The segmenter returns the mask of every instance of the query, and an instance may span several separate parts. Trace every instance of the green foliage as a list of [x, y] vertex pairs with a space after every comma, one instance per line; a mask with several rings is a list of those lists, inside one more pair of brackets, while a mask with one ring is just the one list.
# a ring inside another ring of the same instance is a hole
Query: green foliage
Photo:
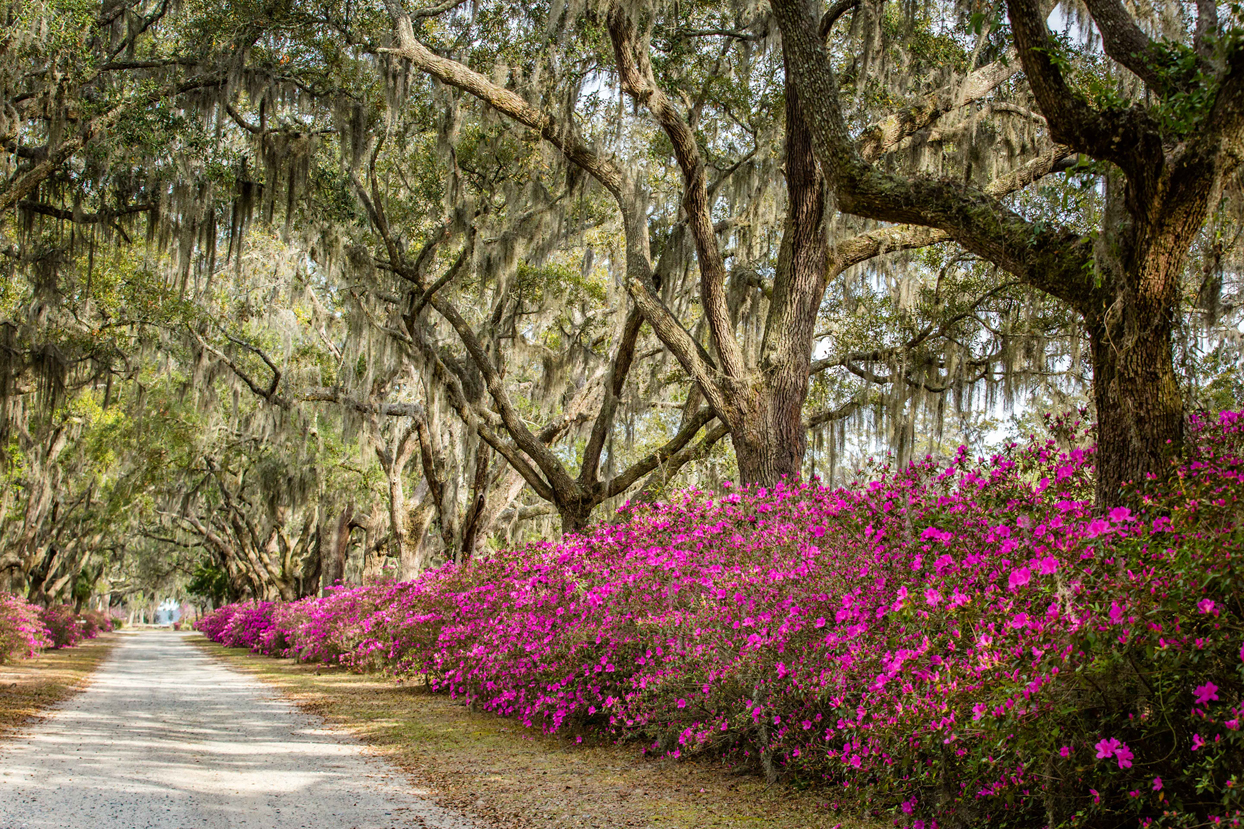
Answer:
[[191, 595], [200, 597], [215, 606], [221, 606], [229, 598], [230, 590], [228, 575], [219, 565], [212, 561], [204, 560], [197, 564], [186, 587], [187, 592]]

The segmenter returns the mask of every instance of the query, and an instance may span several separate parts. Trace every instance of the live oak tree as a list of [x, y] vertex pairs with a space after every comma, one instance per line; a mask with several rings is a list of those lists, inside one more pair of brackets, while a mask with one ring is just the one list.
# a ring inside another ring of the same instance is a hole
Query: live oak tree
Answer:
[[1090, 344], [1098, 427], [1097, 482], [1099, 503], [1119, 503], [1124, 483], [1162, 474], [1182, 443], [1185, 407], [1172, 352], [1172, 333], [1178, 323], [1181, 283], [1190, 249], [1235, 175], [1244, 136], [1244, 42], [1232, 10], [1224, 21], [1215, 2], [1197, 2], [1195, 14], [1179, 13], [1161, 23], [1174, 28], [1151, 36], [1119, 0], [1089, 0], [1085, 3], [1109, 66], [1103, 69], [1081, 68], [1078, 55], [1048, 30], [1049, 8], [1033, 0], [1007, 0], [1009, 34], [1035, 102], [1053, 141], [1097, 164], [1105, 200], [1099, 216], [1076, 216], [1063, 221], [1034, 221], [995, 194], [963, 182], [908, 175], [875, 164], [865, 152], [871, 133], [856, 134], [845, 118], [838, 73], [820, 35], [821, 9], [802, 0], [773, 0], [791, 75], [809, 125], [814, 151], [842, 210], [881, 221], [912, 224], [940, 230], [970, 251], [1068, 305], [1081, 316]]
[[[417, 36], [416, 25], [443, 10], [410, 12], [391, 3], [398, 44], [390, 52], [443, 83], [474, 96], [498, 112], [535, 131], [614, 197], [627, 241], [625, 283], [641, 315], [697, 385], [699, 393], [730, 434], [742, 481], [769, 484], [801, 472], [808, 425], [846, 416], [856, 407], [854, 401], [805, 417], [817, 315], [829, 283], [845, 271], [882, 254], [942, 242], [948, 237], [938, 229], [912, 228], [842, 229], [831, 238], [826, 232], [824, 186], [795, 89], [789, 84], [771, 92], [768, 102], [785, 101], [785, 119], [768, 135], [733, 131], [753, 144], [730, 161], [708, 158], [723, 151], [703, 136], [705, 113], [718, 107], [717, 119], [729, 121], [729, 102], [714, 98], [712, 82], [680, 88], [681, 108], [658, 81], [651, 51], [658, 13], [646, 11], [642, 29], [626, 6], [612, 3], [597, 20], [589, 12], [573, 25], [607, 34], [612, 47], [613, 72], [622, 91], [651, 114], [664, 136], [682, 182], [672, 212], [676, 227], [661, 255], [686, 238], [694, 248], [705, 343], [668, 304], [669, 286], [654, 261], [651, 220], [654, 192], [635, 173], [637, 162], [597, 147], [582, 134], [573, 114], [557, 115], [463, 64], [433, 51]], [[932, 89], [899, 117], [885, 118], [871, 128], [870, 159], [887, 158], [916, 132], [933, 126], [944, 116], [991, 93], [1014, 73], [1001, 59], [977, 68], [945, 87]], [[739, 72], [740, 86], [765, 86], [764, 68], [781, 66], [779, 57], [762, 49], [768, 20], [762, 13], [732, 30], [707, 30], [722, 40], [715, 64]], [[768, 172], [778, 168], [757, 162], [774, 158], [761, 140], [779, 141], [786, 193], [777, 195], [755, 186], [734, 215], [718, 216], [729, 203], [720, 192], [723, 184], [752, 167]], [[1068, 163], [1066, 149], [1050, 146], [1003, 169], [983, 186], [996, 196], [1011, 193]], [[740, 328], [737, 297], [750, 281], [763, 298], [759, 336], [751, 339]], [[755, 203], [767, 199], [783, 205], [774, 223], [747, 229]], [[818, 39], [829, 34], [836, 20], [859, 4], [843, 1], [818, 21]], [[672, 41], [687, 37], [687, 24], [676, 17], [664, 22]], [[766, 235], [780, 240], [750, 258], [737, 255]], [[553, 97], [551, 89], [532, 88], [535, 96]], [[459, 30], [450, 10], [449, 32]], [[843, 366], [821, 361], [819, 370]]]
[[[642, 336], [639, 312], [617, 313], [626, 298], [596, 271], [577, 274], [564, 264], [567, 256], [589, 264], [593, 258], [580, 241], [595, 230], [593, 215], [562, 217], [553, 210], [563, 200], [582, 204], [583, 196], [572, 191], [553, 194], [548, 205], [524, 200], [526, 193], [476, 192], [470, 202], [480, 205], [504, 204], [500, 211], [477, 209], [466, 232], [455, 233], [450, 223], [433, 229], [416, 252], [405, 254], [401, 232], [388, 217], [398, 188], [381, 189], [373, 164], [369, 185], [359, 191], [381, 245], [376, 268], [399, 277], [395, 324], [387, 331], [403, 344], [433, 393], [424, 397], [442, 399], [533, 491], [557, 512], [564, 531], [581, 530], [599, 504], [624, 494], [656, 469], [669, 476], [725, 433], [712, 427], [697, 443], [693, 441], [714, 416], [706, 406], [690, 412], [671, 436], [653, 450], [631, 458], [614, 439], [618, 416], [626, 404], [629, 375], [640, 351], [652, 352]], [[425, 477], [438, 490], [440, 476], [425, 460], [440, 454], [431, 443], [434, 434], [419, 432]], [[582, 435], [583, 442], [570, 463], [554, 444]], [[527, 426], [534, 410], [544, 409], [540, 429]], [[433, 271], [441, 248], [450, 248], [440, 274]], [[458, 146], [459, 165], [468, 151]], [[480, 465], [476, 479], [488, 478]]]

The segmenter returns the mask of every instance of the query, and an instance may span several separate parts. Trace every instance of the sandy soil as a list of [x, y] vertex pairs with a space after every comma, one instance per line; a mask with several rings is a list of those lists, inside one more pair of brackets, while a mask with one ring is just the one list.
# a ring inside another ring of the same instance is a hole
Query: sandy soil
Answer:
[[44, 716], [49, 709], [79, 692], [89, 682], [90, 678], [122, 635], [118, 633], [106, 633], [71, 648], [46, 651], [33, 658], [0, 665], [0, 739]]

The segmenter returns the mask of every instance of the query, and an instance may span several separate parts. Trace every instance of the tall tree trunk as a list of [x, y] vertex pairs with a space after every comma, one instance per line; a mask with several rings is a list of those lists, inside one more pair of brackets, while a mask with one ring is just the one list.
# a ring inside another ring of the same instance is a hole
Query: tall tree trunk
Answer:
[[1088, 325], [1094, 376], [1094, 394], [1098, 423], [1096, 464], [1097, 468], [1096, 501], [1102, 507], [1135, 502], [1138, 492], [1127, 484], [1143, 482], [1148, 476], [1161, 477], [1169, 471], [1171, 460], [1182, 450], [1184, 424], [1182, 395], [1173, 362], [1171, 312], [1154, 314], [1138, 310], [1135, 303], [1119, 302], [1120, 319]]
[[409, 557], [407, 533], [407, 520], [406, 499], [402, 477], [402, 469], [391, 463], [385, 470], [388, 481], [389, 499], [389, 516], [392, 535], [393, 553], [402, 566]]
[[768, 383], [758, 383], [753, 392], [752, 406], [745, 410], [741, 422], [731, 428], [731, 436], [737, 460], [740, 483], [772, 487], [784, 478], [794, 480], [800, 476], [807, 443], [802, 414], [807, 392], [807, 373], [805, 368], [802, 381], [779, 386], [778, 381], [790, 378], [790, 372], [781, 371]]
[[351, 525], [354, 510], [352, 503], [340, 513], [335, 521], [326, 514], [320, 525], [320, 554], [323, 570], [323, 587], [325, 591], [329, 588], [340, 583], [344, 577]]
[[1116, 173], [1106, 177], [1104, 231], [1094, 250], [1095, 266], [1103, 284], [1099, 297], [1083, 311], [1091, 347], [1098, 426], [1096, 462], [1096, 501], [1099, 508], [1135, 503], [1138, 495], [1136, 487], [1148, 477], [1164, 477], [1183, 448], [1184, 402], [1174, 364], [1172, 335], [1179, 308], [1179, 286], [1189, 246], [1204, 221], [1207, 203], [1214, 190], [1211, 182], [1185, 173], [1167, 173], [1160, 188], [1154, 185], [1148, 189], [1168, 195], [1168, 199], [1140, 198], [1141, 188]]
[[[427, 541], [427, 534], [436, 513], [435, 505], [425, 483], [421, 485], [423, 494], [418, 500], [418, 504], [410, 513], [409, 526], [411, 530], [399, 562], [399, 580], [406, 581], [416, 578], [428, 567], [431, 549]], [[421, 490], [416, 489], [416, 498]]]
[[824, 180], [818, 168], [809, 131], [794, 84], [789, 76], [786, 81], [785, 177], [790, 205], [782, 239], [758, 365], [741, 406], [742, 416], [727, 419], [737, 457], [741, 483], [772, 486], [784, 478], [799, 478], [807, 444], [802, 412], [809, 388], [809, 376], [816, 318], [830, 272], [824, 222]]
[[592, 512], [596, 504], [589, 501], [575, 501], [569, 503], [557, 504], [558, 512], [561, 519], [561, 530], [563, 534], [572, 533], [581, 533], [587, 526], [591, 518]]
[[458, 563], [464, 563], [474, 557], [480, 544], [484, 541], [482, 521], [485, 510], [489, 479], [489, 469], [492, 453], [490, 448], [481, 440], [476, 447], [475, 469], [471, 484], [468, 505], [462, 524], [461, 542], [455, 556]]

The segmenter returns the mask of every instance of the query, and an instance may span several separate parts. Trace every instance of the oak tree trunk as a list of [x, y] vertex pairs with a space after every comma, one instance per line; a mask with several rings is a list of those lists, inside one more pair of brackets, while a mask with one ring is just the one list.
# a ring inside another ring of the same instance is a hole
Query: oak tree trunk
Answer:
[[731, 436], [737, 459], [740, 483], [772, 487], [784, 478], [794, 480], [800, 476], [807, 442], [802, 416], [807, 390], [806, 381], [802, 384], [794, 383], [789, 386], [776, 388], [769, 384], [758, 387], [754, 393], [754, 405], [745, 411], [741, 424], [731, 428]]
[[1171, 460], [1181, 452], [1183, 441], [1183, 400], [1173, 362], [1171, 312], [1154, 314], [1139, 309], [1135, 303], [1119, 302], [1119, 319], [1088, 325], [1094, 376], [1094, 393], [1098, 424], [1096, 460], [1097, 474], [1097, 505], [1105, 507], [1134, 503], [1139, 495], [1136, 486], [1150, 477], [1161, 477], [1169, 471]]
[[354, 511], [352, 503], [342, 511], [335, 520], [328, 513], [322, 518], [319, 531], [320, 554], [323, 570], [323, 587], [325, 591], [329, 588], [341, 583], [345, 574], [345, 568], [350, 536], [350, 529]]
[[563, 534], [582, 532], [588, 524], [591, 518], [592, 511], [596, 504], [577, 501], [558, 505], [558, 512], [561, 519], [561, 529]]
[[800, 476], [807, 443], [802, 411], [809, 391], [809, 375], [816, 319], [828, 278], [827, 243], [823, 219], [825, 210], [824, 181], [815, 158], [811, 137], [793, 82], [788, 75], [786, 82], [785, 178], [790, 202], [778, 259], [758, 367], [751, 380], [738, 407], [743, 416], [727, 418], [737, 458], [741, 483], [771, 487], [784, 478], [795, 479]]

